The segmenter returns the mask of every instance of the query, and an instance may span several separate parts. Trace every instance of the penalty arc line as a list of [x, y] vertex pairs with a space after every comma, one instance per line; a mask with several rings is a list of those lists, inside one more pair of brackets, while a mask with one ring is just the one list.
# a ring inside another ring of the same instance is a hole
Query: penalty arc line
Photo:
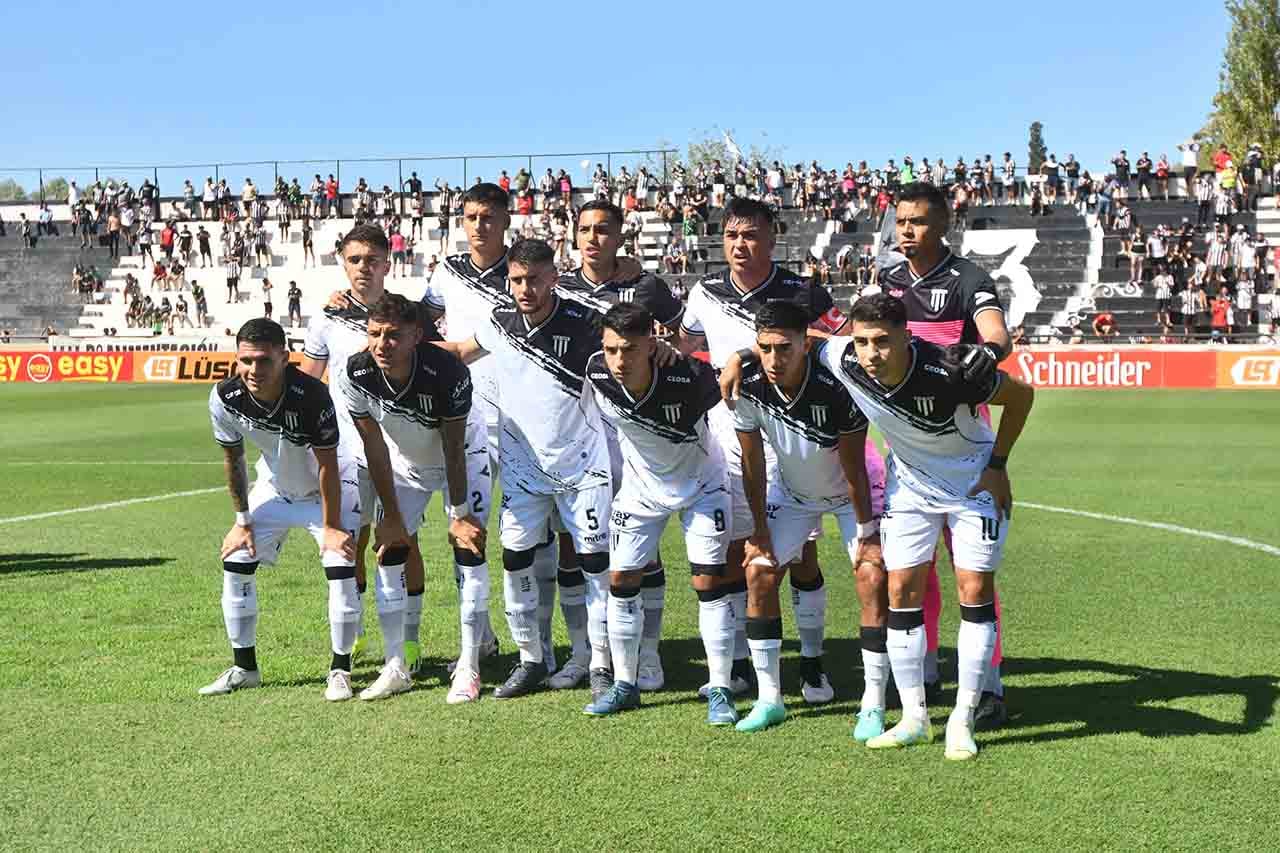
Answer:
[[1156, 522], [1133, 518], [1019, 501], [1015, 501], [1015, 508], [1024, 507], [1037, 510], [1142, 527], [1176, 533], [1231, 544], [1265, 553], [1272, 556], [1280, 557], [1280, 547], [1258, 542], [1240, 537], [1161, 522]]
[[183, 491], [132, 499], [110, 502], [87, 506], [61, 510], [4, 518], [0, 518], [0, 524], [25, 522], [45, 519], [80, 513], [93, 512], [184, 497], [209, 494], [225, 490], [225, 486]]

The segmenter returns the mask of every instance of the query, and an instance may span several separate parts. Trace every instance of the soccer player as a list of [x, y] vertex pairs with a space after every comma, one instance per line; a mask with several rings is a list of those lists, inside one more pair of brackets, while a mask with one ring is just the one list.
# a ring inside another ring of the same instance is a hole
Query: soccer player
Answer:
[[[222, 543], [223, 578], [222, 608], [234, 664], [199, 692], [203, 695], [218, 695], [262, 684], [256, 656], [257, 600], [256, 570], [260, 562], [273, 565], [291, 528], [307, 529], [320, 548], [328, 589], [332, 657], [324, 695], [332, 702], [351, 698], [351, 656], [360, 608], [355, 586], [352, 535], [357, 519], [355, 482], [344, 481], [338, 456], [339, 426], [327, 387], [290, 365], [284, 329], [272, 320], [258, 318], [245, 323], [237, 333], [237, 375], [218, 383], [210, 393], [209, 407], [214, 437], [223, 448], [228, 487], [236, 520]], [[250, 491], [244, 446], [246, 439], [259, 449], [258, 478]]]
[[[965, 344], [965, 372], [970, 381], [988, 380], [1012, 346], [997, 288], [989, 275], [974, 263], [956, 255], [942, 242], [948, 229], [947, 197], [935, 186], [913, 183], [903, 188], [896, 209], [894, 241], [903, 258], [880, 273], [880, 288], [905, 304], [910, 334], [942, 346]], [[996, 598], [997, 636], [989, 678], [977, 716], [979, 728], [998, 728], [1007, 718], [1000, 672], [1002, 653], [999, 630], [1001, 609]], [[937, 657], [941, 595], [935, 563], [929, 572], [924, 608], [928, 641], [925, 675], [931, 693], [936, 693], [940, 684]], [[979, 414], [989, 421], [989, 413], [983, 408]]]
[[[504, 570], [504, 593], [509, 627], [521, 660], [493, 695], [503, 699], [524, 695], [538, 688], [549, 675], [538, 612], [540, 595], [533, 566], [537, 550], [546, 542], [550, 522], [555, 514], [573, 539], [575, 551], [587, 577], [588, 606], [607, 607], [608, 513], [612, 495], [612, 479], [599, 411], [585, 385], [586, 361], [597, 349], [600, 336], [596, 313], [557, 297], [554, 250], [542, 240], [521, 240], [506, 253], [507, 281], [514, 307], [493, 310], [489, 323], [476, 325], [469, 340], [440, 344], [470, 364], [492, 353], [496, 395], [509, 402], [500, 410], [499, 447], [502, 491], [501, 524]], [[607, 670], [592, 674], [593, 696], [602, 694], [612, 685]]]
[[[786, 715], [780, 684], [782, 626], [778, 590], [787, 564], [798, 558], [812, 530], [821, 529], [824, 515], [833, 514], [855, 571], [864, 558], [878, 560], [876, 512], [883, 494], [873, 495], [864, 460], [867, 424], [846, 390], [810, 350], [809, 313], [794, 302], [778, 301], [764, 305], [755, 316], [757, 335], [755, 351], [744, 351], [740, 360], [741, 379], [733, 414], [742, 452], [742, 481], [755, 529], [746, 544], [748, 596], [747, 635], [759, 687], [758, 699], [749, 715], [737, 724], [738, 731], [757, 732], [782, 722]], [[822, 683], [820, 662], [825, 599], [817, 589], [794, 583], [797, 627], [801, 642], [802, 689]], [[766, 482], [765, 445], [772, 449], [776, 460], [775, 475]]]
[[[557, 293], [603, 314], [616, 304], [632, 302], [645, 308], [661, 325], [676, 332], [685, 307], [661, 278], [637, 268], [633, 260], [617, 257], [623, 245], [623, 211], [609, 201], [599, 200], [585, 203], [576, 215], [575, 238], [583, 260], [580, 268], [560, 275]], [[574, 555], [562, 536], [559, 579], [561, 607], [573, 648], [570, 660], [548, 681], [551, 688], [562, 689], [576, 686], [588, 673], [589, 642], [583, 604], [584, 579], [580, 569], [565, 559]], [[644, 599], [644, 629], [637, 682], [641, 692], [659, 690], [665, 682], [659, 650], [665, 594], [665, 576], [660, 559], [655, 556], [655, 563], [645, 568], [641, 594]], [[621, 485], [622, 463], [616, 431], [607, 419], [605, 424], [615, 489]]]
[[480, 691], [479, 658], [481, 641], [478, 614], [488, 610], [488, 573], [484, 547], [489, 498], [488, 445], [483, 423], [467, 421], [471, 408], [471, 381], [469, 371], [456, 357], [424, 341], [419, 306], [399, 294], [386, 293], [368, 309], [368, 350], [354, 355], [346, 363], [345, 400], [362, 440], [367, 467], [379, 500], [375, 545], [379, 557], [377, 603], [389, 662], [376, 683], [361, 694], [361, 698], [382, 698], [409, 689], [412, 679], [398, 663], [403, 647], [403, 616], [397, 621], [395, 605], [404, 601], [404, 565], [432, 494], [448, 485], [449, 536], [457, 564], [464, 567], [461, 612], [461, 652], [446, 701], [453, 704], [477, 700]]
[[[330, 371], [329, 384], [341, 426], [342, 440], [338, 452], [345, 466], [354, 466], [358, 473], [362, 514], [360, 529], [356, 545], [358, 590], [362, 596], [367, 586], [364, 559], [376, 500], [364, 455], [364, 447], [346, 402], [347, 362], [353, 355], [367, 348], [368, 307], [383, 296], [385, 278], [390, 270], [390, 248], [385, 234], [378, 226], [365, 224], [354, 227], [339, 240], [338, 250], [349, 285], [338, 300], [334, 297], [321, 313], [310, 320], [305, 338], [302, 371], [316, 378], [323, 377], [329, 364], [336, 366]], [[416, 544], [409, 551], [404, 573], [407, 596], [403, 604], [405, 641], [404, 664], [412, 675], [420, 661], [419, 630], [425, 581], [421, 556]], [[363, 630], [356, 651], [362, 647]]]
[[[974, 718], [995, 645], [995, 572], [1001, 560], [1013, 504], [1006, 462], [1032, 408], [1034, 389], [998, 370], [975, 380], [964, 371], [969, 349], [960, 344], [944, 348], [911, 336], [903, 301], [884, 293], [861, 298], [852, 308], [853, 338], [832, 338], [819, 347], [819, 361], [846, 387], [860, 411], [885, 435], [890, 449], [881, 534], [888, 592], [887, 654], [902, 702], [903, 719], [891, 729], [866, 740], [868, 748], [893, 748], [931, 741], [932, 733], [927, 713], [924, 674], [925, 641], [923, 605], [929, 567], [942, 528], [950, 529], [962, 620], [957, 641], [959, 685], [955, 707], [946, 725], [946, 759], [967, 760], [977, 755]], [[1005, 407], [997, 434], [975, 411], [983, 403]], [[726, 365], [724, 384], [733, 382], [737, 355]]]
[[[613, 425], [624, 461], [622, 483], [612, 502], [608, 628], [614, 671], [613, 687], [584, 708], [585, 714], [602, 716], [640, 706], [638, 679], [647, 602], [642, 590], [646, 569], [656, 561], [662, 533], [670, 516], [680, 516], [692, 575], [719, 578], [725, 574], [731, 499], [727, 489], [727, 473], [719, 444], [709, 432], [705, 415], [721, 401], [712, 369], [700, 361], [684, 358], [664, 367], [657, 364], [653, 314], [636, 303], [622, 302], [609, 309], [603, 320], [602, 349], [587, 362], [587, 375], [604, 418]], [[738, 720], [730, 687], [736, 622], [724, 587], [699, 592], [699, 622], [710, 673], [707, 721], [712, 725], [729, 725]]]
[[[755, 345], [754, 315], [767, 303], [776, 300], [794, 301], [808, 312], [813, 327], [826, 334], [839, 334], [847, 323], [826, 289], [811, 284], [773, 262], [772, 253], [776, 243], [773, 211], [761, 202], [737, 197], [726, 206], [723, 229], [727, 271], [706, 276], [691, 288], [681, 323], [681, 350], [687, 353], [707, 347], [713, 367], [721, 368], [735, 351]], [[733, 686], [736, 694], [746, 692], [754, 679], [745, 632], [747, 595], [743, 558], [745, 543], [753, 531], [752, 518], [741, 483], [741, 451], [732, 415], [725, 406], [718, 406], [709, 415], [712, 432], [720, 442], [726, 459], [733, 505], [730, 524], [731, 540], [725, 577], [694, 576], [694, 586], [701, 594], [725, 586], [737, 621]], [[812, 586], [826, 594], [814, 546], [807, 545], [802, 565], [791, 569], [792, 583]], [[834, 694], [825, 679], [810, 694], [828, 701]]]

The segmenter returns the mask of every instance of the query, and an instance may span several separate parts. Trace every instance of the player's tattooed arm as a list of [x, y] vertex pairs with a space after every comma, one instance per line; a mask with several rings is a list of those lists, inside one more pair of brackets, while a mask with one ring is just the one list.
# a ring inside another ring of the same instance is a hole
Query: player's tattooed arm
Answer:
[[234, 512], [248, 512], [248, 474], [244, 446], [242, 444], [234, 447], [223, 447], [224, 455], [224, 468], [228, 489], [232, 501]]

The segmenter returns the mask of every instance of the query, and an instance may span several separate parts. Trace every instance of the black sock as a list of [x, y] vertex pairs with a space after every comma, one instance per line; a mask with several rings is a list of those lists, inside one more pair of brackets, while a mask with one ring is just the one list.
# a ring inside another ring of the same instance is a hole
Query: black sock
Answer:
[[351, 654], [341, 654], [334, 652], [332, 655], [330, 670], [341, 670], [347, 672], [351, 672]]
[[256, 647], [247, 647], [245, 648], [233, 648], [233, 661], [235, 666], [247, 671], [256, 671], [258, 668], [256, 660]]

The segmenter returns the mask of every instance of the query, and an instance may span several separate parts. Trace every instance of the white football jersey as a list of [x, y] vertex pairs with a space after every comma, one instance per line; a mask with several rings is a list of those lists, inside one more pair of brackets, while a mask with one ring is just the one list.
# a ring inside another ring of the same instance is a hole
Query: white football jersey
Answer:
[[345, 462], [365, 466], [363, 445], [356, 430], [346, 401], [347, 363], [351, 357], [367, 348], [368, 308], [349, 289], [345, 294], [349, 303], [348, 307], [337, 309], [326, 307], [323, 312], [310, 318], [304, 344], [304, 354], [314, 360], [327, 362], [329, 387], [341, 428], [341, 440], [339, 452]]
[[211, 390], [209, 398], [210, 419], [215, 440], [224, 447], [240, 447], [247, 440], [262, 452], [256, 467], [258, 481], [266, 481], [279, 494], [290, 500], [313, 499], [320, 491], [318, 468], [313, 449], [338, 448], [340, 434], [338, 422], [329, 390], [322, 381], [304, 374], [293, 365], [286, 367], [284, 393], [268, 408], [256, 400], [238, 375], [222, 381]]
[[986, 383], [952, 382], [942, 362], [944, 348], [918, 338], [911, 340], [911, 365], [905, 378], [895, 387], [887, 388], [869, 376], [858, 363], [850, 338], [830, 338], [819, 350], [820, 361], [848, 390], [859, 410], [879, 429], [889, 443], [888, 471], [901, 485], [941, 510], [970, 502], [966, 496], [986, 466], [995, 441], [991, 427], [977, 414], [976, 407], [992, 399], [1005, 375], [997, 370]]
[[709, 436], [706, 414], [720, 402], [720, 390], [711, 366], [694, 359], [681, 359], [667, 368], [654, 368], [652, 383], [644, 395], [636, 399], [608, 371], [603, 352], [596, 352], [588, 362], [587, 373], [604, 420], [615, 429], [623, 463], [623, 487], [656, 506], [674, 512], [685, 508], [701, 494], [707, 484], [722, 482], [725, 476], [724, 459], [717, 442]]
[[555, 297], [556, 304], [548, 318], [533, 328], [516, 309], [497, 309], [487, 324], [476, 330], [475, 341], [490, 354], [481, 361], [492, 361], [499, 385], [499, 395], [510, 403], [501, 410], [499, 448], [503, 489], [517, 488], [535, 494], [551, 494], [612, 485], [608, 452], [600, 413], [590, 389], [585, 387], [588, 358], [598, 349], [600, 340], [599, 315], [587, 308]]
[[369, 352], [357, 353], [347, 363], [346, 405], [353, 419], [373, 418], [381, 427], [396, 479], [400, 483], [431, 491], [442, 487], [446, 477], [446, 463], [440, 426], [444, 421], [467, 420], [472, 405], [472, 386], [468, 369], [456, 356], [431, 343], [423, 342], [417, 348], [410, 377], [402, 388], [394, 389]]
[[789, 400], [768, 380], [758, 359], [753, 358], [743, 361], [740, 395], [734, 410], [736, 430], [743, 432], [759, 431], [774, 452], [776, 463], [773, 472], [776, 482], [797, 504], [824, 509], [849, 503], [848, 485], [839, 460], [837, 444], [840, 436], [866, 430], [868, 423], [842, 384], [811, 353], [808, 357], [805, 378], [795, 397]]

